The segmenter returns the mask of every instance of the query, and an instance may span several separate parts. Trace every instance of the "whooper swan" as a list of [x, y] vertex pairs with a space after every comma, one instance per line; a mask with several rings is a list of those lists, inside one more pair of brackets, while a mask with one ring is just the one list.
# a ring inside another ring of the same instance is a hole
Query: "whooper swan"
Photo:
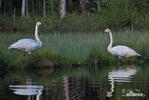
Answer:
[[116, 46], [112, 47], [113, 41], [112, 33], [110, 29], [106, 28], [108, 29], [106, 29], [103, 31], [109, 33], [110, 38], [110, 42], [108, 47], [107, 48], [108, 52], [115, 56], [118, 56], [118, 58], [125, 57], [139, 56], [140, 56], [142, 55], [138, 53], [129, 47], [121, 45]]
[[32, 53], [30, 52], [41, 47], [42, 45], [42, 43], [38, 36], [38, 26], [42, 25], [40, 24], [42, 23], [38, 21], [36, 24], [35, 31], [35, 37], [36, 41], [32, 39], [21, 39], [9, 46], [8, 49], [17, 50], [24, 51], [24, 56], [27, 51], [28, 54]]

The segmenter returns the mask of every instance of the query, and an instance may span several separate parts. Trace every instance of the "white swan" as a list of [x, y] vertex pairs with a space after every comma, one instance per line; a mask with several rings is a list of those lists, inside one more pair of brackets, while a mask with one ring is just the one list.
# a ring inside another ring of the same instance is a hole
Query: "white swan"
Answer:
[[29, 55], [30, 53], [32, 53], [30, 52], [36, 49], [41, 47], [42, 45], [42, 43], [38, 36], [38, 26], [42, 25], [41, 24], [41, 22], [37, 22], [36, 24], [35, 31], [35, 37], [36, 41], [32, 39], [21, 39], [9, 46], [8, 49], [17, 50], [24, 51], [24, 55], [27, 51]]
[[116, 46], [112, 47], [113, 42], [113, 38], [112, 35], [111, 30], [107, 28], [107, 29], [104, 30], [104, 32], [108, 32], [110, 37], [110, 42], [108, 48], [107, 47], [108, 52], [115, 56], [118, 56], [119, 58], [124, 57], [129, 57], [136, 56], [140, 56], [142, 55], [138, 53], [129, 47], [121, 45]]

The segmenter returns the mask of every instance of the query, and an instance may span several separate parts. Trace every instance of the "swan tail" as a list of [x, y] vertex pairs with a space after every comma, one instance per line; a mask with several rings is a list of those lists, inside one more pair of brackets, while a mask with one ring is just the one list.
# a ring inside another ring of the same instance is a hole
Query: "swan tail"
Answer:
[[13, 46], [9, 46], [8, 49], [8, 50], [15, 49]]

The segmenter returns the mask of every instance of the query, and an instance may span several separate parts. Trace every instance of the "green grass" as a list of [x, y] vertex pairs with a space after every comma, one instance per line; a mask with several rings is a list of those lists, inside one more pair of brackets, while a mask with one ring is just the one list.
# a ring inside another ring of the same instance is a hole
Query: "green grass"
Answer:
[[51, 61], [57, 66], [72, 66], [86, 64], [97, 64], [102, 63], [100, 64], [117, 63], [135, 63], [140, 61], [141, 58], [141, 60], [145, 60], [149, 59], [149, 36], [148, 32], [138, 32], [138, 31], [133, 33], [129, 31], [126, 31], [122, 32], [113, 32], [114, 44], [112, 45], [117, 45], [119, 44], [126, 45], [132, 48], [138, 52], [142, 54], [143, 57], [135, 58], [137, 57], [129, 58], [123, 58], [119, 60], [117, 57], [113, 57], [112, 55], [107, 52], [107, 47], [109, 43], [109, 37], [107, 33], [66, 33], [60, 34], [62, 33], [55, 33], [51, 34], [39, 32], [41, 41], [42, 40], [43, 44], [42, 48], [39, 49], [31, 53], [31, 55], [27, 55], [26, 57], [23, 56], [23, 52], [16, 51], [7, 49], [9, 45], [13, 43], [22, 38], [33, 38], [34, 40], [34, 34], [32, 33], [27, 34], [15, 33], [1, 33], [0, 36], [0, 47], [1, 45], [0, 52], [0, 60], [9, 67], [12, 68], [23, 68], [27, 66], [29, 67], [32, 66], [38, 66], [42, 67], [42, 63], [41, 62], [47, 59]]

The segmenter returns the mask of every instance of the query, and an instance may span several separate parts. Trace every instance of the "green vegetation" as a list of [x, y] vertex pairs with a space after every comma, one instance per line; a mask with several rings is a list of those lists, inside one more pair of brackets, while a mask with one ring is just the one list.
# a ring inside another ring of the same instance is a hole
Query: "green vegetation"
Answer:
[[109, 38], [108, 34], [104, 33], [97, 33], [99, 32], [93, 33], [64, 33], [65, 34], [57, 33], [49, 34], [40, 32], [40, 37], [43, 43], [43, 47], [31, 53], [31, 55], [23, 56], [23, 52], [16, 51], [12, 50], [7, 50], [8, 46], [13, 43], [22, 38], [34, 38], [34, 34], [32, 33], [28, 34], [14, 33], [4, 33], [0, 34], [0, 46], [1, 44], [0, 53], [0, 59], [2, 63], [7, 65], [11, 68], [17, 68], [32, 67], [36, 66], [40, 67], [44, 66], [44, 63], [48, 62], [48, 64], [57, 66], [61, 67], [64, 66], [68, 67], [69, 66], [73, 66], [85, 64], [98, 64], [119, 63], [137, 63], [142, 61], [140, 60], [145, 60], [149, 59], [149, 55], [148, 50], [149, 52], [148, 44], [149, 46], [149, 39], [148, 41], [149, 36], [147, 32], [135, 32], [133, 33], [129, 31], [124, 31], [126, 32], [113, 32], [114, 41], [114, 45], [116, 45], [121, 44], [126, 45], [132, 48], [138, 52], [142, 54], [142, 57], [138, 57], [118, 59], [118, 58], [113, 56], [107, 52], [107, 47], [109, 43]]
[[[146, 0], [109, 0], [88, 0], [88, 2], [82, 2], [82, 6], [78, 0], [66, 0], [66, 15], [64, 18], [60, 18], [60, 13], [62, 3], [59, 2], [62, 0], [32, 0], [34, 1], [24, 0], [20, 1], [18, 0], [14, 0], [13, 2], [2, 0], [0, 2], [0, 47], [0, 64], [8, 66], [12, 68], [23, 68], [27, 66], [53, 66], [53, 64], [56, 66], [72, 66], [86, 64], [96, 64], [121, 63], [133, 63], [145, 61], [149, 60], [149, 50], [148, 46], [149, 44], [148, 40], [149, 36], [148, 31], [149, 23], [147, 23], [149, 20], [149, 2]], [[37, 21], [41, 21], [43, 23], [39, 30], [40, 30], [40, 35], [43, 42], [43, 47], [36, 51], [31, 54], [24, 57], [22, 52], [14, 51], [8, 51], [7, 49], [9, 45], [15, 42], [19, 39], [27, 37], [35, 38], [33, 32], [34, 32], [35, 24]], [[111, 28], [114, 34], [114, 44], [122, 44], [127, 45], [143, 55], [143, 57], [133, 58], [125, 59], [127, 58], [120, 59], [120, 60], [108, 53], [106, 49], [109, 42], [109, 38], [107, 34], [103, 34], [103, 30], [106, 28]], [[97, 1], [101, 1], [98, 5]], [[24, 4], [23, 1], [27, 1]]]
[[[80, 2], [76, 0], [72, 0], [72, 4], [68, 4], [71, 2], [67, 2], [66, 9], [67, 13], [64, 19], [60, 19], [60, 15], [59, 13], [60, 7], [58, 7], [60, 3], [60, 0], [46, 0], [46, 3], [45, 16], [43, 15], [44, 9], [43, 11], [43, 6], [42, 4], [43, 0], [35, 1], [31, 1], [27, 0], [28, 4], [26, 10], [26, 16], [22, 18], [21, 17], [21, 9], [22, 2], [17, 0], [13, 1], [15, 2], [10, 2], [10, 0], [6, 1], [1, 0], [0, 5], [1, 3], [0, 8], [1, 8], [0, 13], [0, 31], [12, 31], [23, 32], [25, 33], [30, 32], [34, 30], [34, 26], [36, 21], [39, 20], [44, 23], [43, 24], [42, 31], [50, 33], [53, 32], [60, 32], [64, 33], [69, 32], [95, 32], [100, 31], [108, 27], [115, 30], [131, 29], [138, 30], [148, 30], [149, 24], [149, 12], [148, 13], [149, 7], [149, 2], [146, 0], [109, 0], [100, 0], [100, 5], [99, 3], [98, 7], [93, 6], [89, 9], [86, 8], [88, 7], [84, 7], [86, 12], [85, 16], [82, 12]], [[16, 9], [16, 14], [15, 19], [13, 16], [15, 7], [19, 9]], [[90, 0], [95, 3], [98, 0]], [[6, 3], [8, 5], [3, 5]]]
[[[107, 15], [111, 12], [101, 12], [104, 14], [97, 13], [91, 14], [90, 13], [88, 17], [84, 16], [81, 16], [77, 14], [69, 14], [62, 20], [59, 18], [57, 14], [53, 15], [48, 15], [45, 17], [41, 17], [27, 16], [23, 18], [17, 17], [15, 18], [17, 19], [15, 23], [15, 25], [13, 25], [13, 18], [10, 16], [0, 16], [0, 31], [3, 32], [12, 32], [10, 31], [25, 33], [29, 33], [33, 31], [34, 29], [35, 24], [37, 21], [41, 21], [43, 24], [40, 28], [41, 31], [47, 33], [51, 33], [56, 32], [65, 33], [72, 32], [70, 33], [83, 32], [100, 32], [104, 29], [108, 27], [116, 31], [117, 31], [128, 29], [129, 30], [133, 28], [133, 30], [140, 31], [148, 31], [149, 24], [145, 22], [148, 22], [149, 18], [145, 18], [147, 19], [144, 21], [143, 20], [141, 16], [142, 15], [137, 15], [141, 17], [139, 18], [133, 18], [133, 27], [131, 21], [132, 23], [131, 15], [121, 15], [124, 17], [120, 18], [119, 15]], [[130, 17], [125, 17], [128, 16]]]

